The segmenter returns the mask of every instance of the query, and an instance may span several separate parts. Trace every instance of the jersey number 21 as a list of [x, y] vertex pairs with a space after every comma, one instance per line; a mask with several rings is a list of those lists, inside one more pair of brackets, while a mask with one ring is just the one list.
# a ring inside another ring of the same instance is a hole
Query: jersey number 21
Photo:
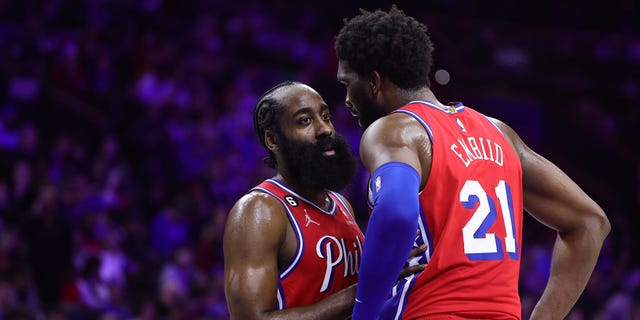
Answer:
[[504, 180], [500, 180], [495, 188], [495, 194], [497, 195], [504, 224], [505, 230], [505, 235], [504, 239], [499, 239], [494, 233], [487, 232], [496, 221], [498, 213], [496, 209], [495, 202], [485, 191], [479, 182], [474, 180], [467, 180], [460, 192], [460, 201], [465, 208], [470, 209], [477, 207], [471, 217], [462, 230], [464, 245], [464, 252], [470, 260], [499, 260], [504, 259], [503, 249], [501, 240], [504, 240], [507, 253], [510, 259], [517, 260], [518, 256], [516, 240], [515, 240], [513, 215], [511, 194], [511, 190]]

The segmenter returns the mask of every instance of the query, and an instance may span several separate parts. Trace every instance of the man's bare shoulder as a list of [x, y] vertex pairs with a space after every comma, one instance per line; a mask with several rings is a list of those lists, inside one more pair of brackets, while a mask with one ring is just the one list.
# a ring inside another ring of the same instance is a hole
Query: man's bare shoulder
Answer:
[[366, 168], [371, 172], [385, 163], [390, 162], [403, 162], [412, 166], [420, 173], [424, 166], [420, 162], [426, 150], [430, 150], [430, 141], [426, 131], [416, 119], [409, 115], [401, 113], [393, 113], [379, 119], [375, 122], [364, 132], [360, 145], [360, 153], [361, 159]]
[[252, 217], [256, 218], [269, 219], [274, 215], [281, 215], [281, 213], [284, 209], [280, 201], [273, 196], [265, 192], [257, 190], [253, 190], [242, 196], [234, 205], [229, 215], [229, 218], [240, 218], [244, 219]]
[[365, 130], [363, 134], [362, 140], [365, 141], [369, 140], [370, 142], [379, 141], [405, 143], [409, 142], [415, 139], [416, 134], [423, 134], [424, 130], [421, 125], [416, 119], [409, 115], [404, 113], [392, 113], [378, 119]]

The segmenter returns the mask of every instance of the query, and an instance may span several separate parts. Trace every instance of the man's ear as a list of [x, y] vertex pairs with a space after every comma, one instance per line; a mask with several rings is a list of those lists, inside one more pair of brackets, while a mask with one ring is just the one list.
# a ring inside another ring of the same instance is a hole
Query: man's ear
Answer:
[[381, 76], [378, 72], [374, 70], [375, 71], [370, 72], [369, 77], [368, 75], [372, 95], [374, 95], [380, 91], [381, 89], [382, 81]]
[[267, 148], [271, 151], [274, 151], [279, 149], [279, 147], [276, 135], [270, 130], [265, 130], [265, 144]]

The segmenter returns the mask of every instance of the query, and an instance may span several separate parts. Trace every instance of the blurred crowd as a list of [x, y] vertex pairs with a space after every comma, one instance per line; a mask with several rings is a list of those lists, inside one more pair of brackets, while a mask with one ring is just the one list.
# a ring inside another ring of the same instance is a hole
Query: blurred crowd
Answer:
[[[255, 137], [251, 114], [258, 96], [276, 83], [291, 79], [312, 84], [332, 107], [336, 129], [346, 135], [356, 153], [360, 133], [344, 106], [344, 89], [335, 80], [336, 61], [332, 41], [344, 18], [355, 15], [358, 7], [388, 9], [388, 4], [375, 1], [347, 4], [274, 1], [137, 0], [133, 1], [101, 0], [0, 0], [0, 319], [228, 319], [223, 288], [222, 236], [227, 212], [245, 191], [274, 173], [261, 161], [266, 154]], [[437, 1], [398, 6], [427, 24], [436, 46], [434, 70], [444, 69], [451, 78], [432, 80], [434, 92], [444, 101], [459, 101], [505, 121], [518, 131], [528, 144], [563, 168], [606, 210], [614, 226], [590, 283], [569, 318], [574, 319], [640, 319], [640, 257], [637, 249], [640, 201], [640, 145], [637, 141], [640, 116], [640, 5], [634, 0], [607, 3], [606, 10], [596, 1], [567, 2], [549, 10], [541, 5], [515, 5], [508, 1], [489, 1], [502, 10], [491, 10], [472, 1]], [[525, 223], [521, 278], [523, 316], [527, 316], [546, 283], [554, 233], [528, 217]], [[353, 203], [362, 226], [366, 227], [365, 188], [366, 174], [362, 169], [357, 179], [344, 193]], [[524, 18], [547, 12], [544, 19]], [[571, 10], [572, 2], [583, 10]]]

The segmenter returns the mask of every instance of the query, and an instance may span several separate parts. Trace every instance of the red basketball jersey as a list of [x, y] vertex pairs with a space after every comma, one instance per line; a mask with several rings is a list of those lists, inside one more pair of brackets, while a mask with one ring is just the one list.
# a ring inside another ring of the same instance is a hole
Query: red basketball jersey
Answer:
[[279, 276], [280, 280], [277, 295], [277, 310], [312, 304], [357, 282], [357, 278], [364, 237], [342, 197], [336, 193], [331, 191], [327, 192], [331, 202], [330, 210], [325, 211], [278, 181], [268, 179], [253, 189], [267, 193], [278, 199], [282, 204], [289, 219], [297, 238], [297, 249], [294, 257], [280, 272]]
[[428, 251], [419, 259], [412, 259], [411, 264], [428, 263], [424, 272], [400, 280], [394, 289], [393, 296], [384, 308], [385, 319], [413, 319], [445, 314], [487, 319], [521, 319], [521, 309], [518, 291], [523, 211], [522, 171], [519, 158], [499, 128], [484, 115], [459, 103], [443, 109], [429, 102], [413, 102], [396, 111], [413, 117], [423, 125], [432, 143], [432, 164], [427, 183], [419, 196], [421, 208], [419, 227], [415, 245], [428, 244]]

